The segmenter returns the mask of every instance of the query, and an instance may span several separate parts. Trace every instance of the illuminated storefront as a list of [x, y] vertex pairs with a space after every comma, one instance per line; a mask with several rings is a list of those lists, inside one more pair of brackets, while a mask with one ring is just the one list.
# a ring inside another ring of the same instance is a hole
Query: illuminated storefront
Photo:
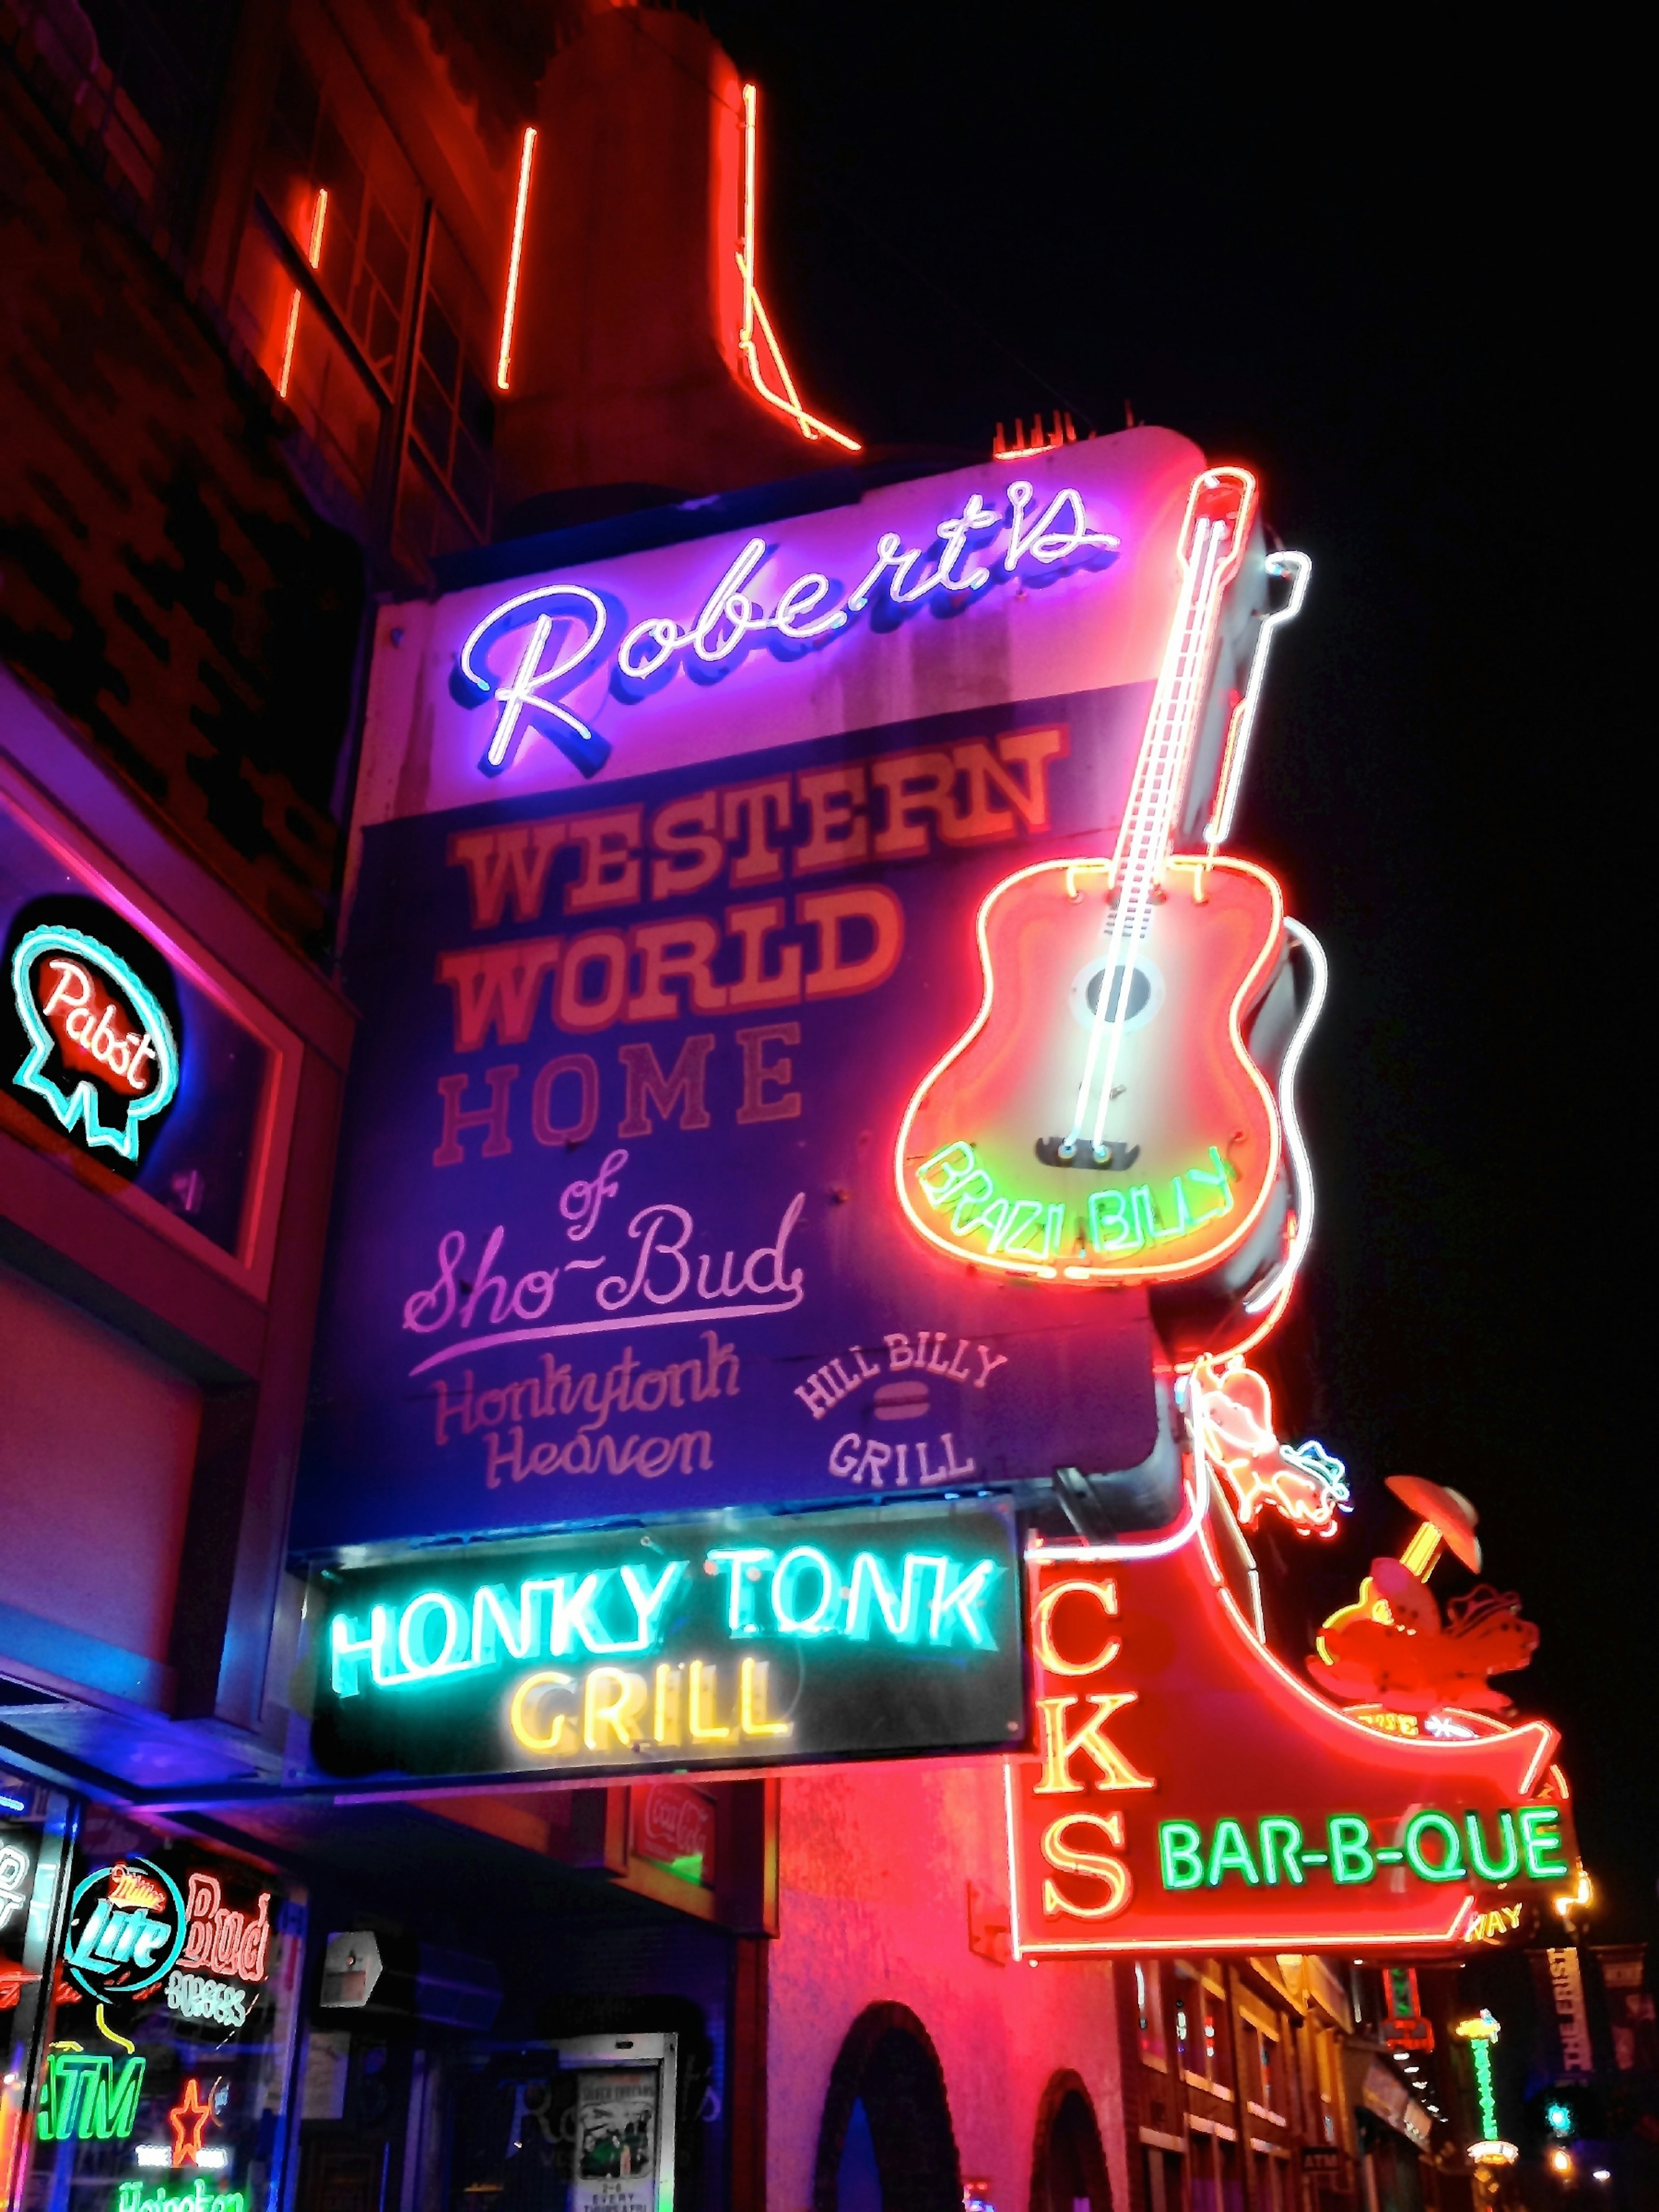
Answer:
[[[1505, 2144], [1481, 2014], [1459, 2045], [1485, 2131], [1471, 2148], [1430, 2096], [1415, 1979], [1511, 1937], [1583, 1881], [1555, 1732], [1495, 1689], [1538, 1642], [1513, 1595], [1430, 1588], [1443, 1558], [1479, 1571], [1474, 1508], [1428, 1480], [1395, 1479], [1399, 1556], [1355, 1562], [1342, 1604], [1304, 1634], [1296, 1559], [1341, 1558], [1363, 1471], [1277, 1431], [1273, 1331], [1295, 1294], [1319, 1203], [1296, 1091], [1327, 990], [1326, 954], [1272, 873], [1231, 848], [1257, 719], [1311, 570], [1269, 537], [1256, 475], [1166, 429], [1018, 437], [971, 467], [850, 471], [857, 441], [804, 409], [767, 321], [756, 271], [756, 100], [697, 25], [662, 15], [724, 109], [698, 213], [720, 340], [697, 467], [742, 449], [750, 489], [611, 515], [599, 530], [489, 544], [494, 489], [477, 428], [482, 331], [511, 453], [569, 453], [569, 410], [547, 367], [568, 336], [537, 269], [574, 158], [541, 108], [491, 155], [511, 274], [488, 303], [329, 13], [292, 9], [276, 105], [222, 245], [227, 309], [279, 401], [379, 515], [401, 592], [376, 609], [343, 835], [337, 986], [270, 935], [21, 688], [0, 678], [0, 1090], [16, 1464], [1, 1568], [0, 1978], [7, 2202], [40, 2212], [648, 2212], [1045, 2204], [1066, 2212], [1392, 2212], [1426, 2158], [1491, 2166]], [[835, 447], [836, 481], [789, 482], [799, 442]], [[616, 31], [591, 25], [564, 48], [567, 83]], [[595, 423], [595, 448], [644, 453], [641, 428]]]

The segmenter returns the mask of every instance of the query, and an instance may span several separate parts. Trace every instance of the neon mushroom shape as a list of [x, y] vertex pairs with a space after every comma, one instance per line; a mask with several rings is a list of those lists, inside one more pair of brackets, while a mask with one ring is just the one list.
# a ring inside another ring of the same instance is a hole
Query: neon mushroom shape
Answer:
[[1510, 1703], [1487, 1679], [1527, 1665], [1540, 1641], [1536, 1627], [1521, 1618], [1519, 1597], [1481, 1587], [1449, 1606], [1444, 1620], [1425, 1578], [1443, 1547], [1449, 1547], [1467, 1566], [1478, 1567], [1480, 1558], [1473, 1506], [1458, 1493], [1413, 1477], [1395, 1477], [1388, 1486], [1420, 1515], [1419, 1525], [1398, 1559], [1376, 1559], [1362, 1583], [1358, 1602], [1340, 1609], [1322, 1625], [1307, 1668], [1322, 1688], [1339, 1698], [1376, 1705], [1387, 1713], [1428, 1715], [1450, 1709], [1507, 1711]]
[[[1478, 1515], [1474, 1504], [1462, 1493], [1414, 1476], [1392, 1476], [1386, 1479], [1386, 1487], [1418, 1515], [1418, 1525], [1394, 1563], [1414, 1581], [1425, 1582], [1445, 1548], [1472, 1571], [1480, 1571], [1482, 1553], [1475, 1530]], [[1340, 1609], [1324, 1623], [1319, 1634], [1322, 1650], [1325, 1636], [1356, 1620], [1369, 1619], [1386, 1626], [1395, 1620], [1387, 1598], [1378, 1587], [1375, 1571], [1381, 1563], [1373, 1561], [1373, 1572], [1362, 1579], [1358, 1602]]]

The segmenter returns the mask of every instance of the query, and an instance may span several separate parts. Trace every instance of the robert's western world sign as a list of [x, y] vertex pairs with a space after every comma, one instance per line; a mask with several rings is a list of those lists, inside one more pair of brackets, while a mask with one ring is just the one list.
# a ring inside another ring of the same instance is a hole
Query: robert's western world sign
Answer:
[[1024, 1730], [1018, 1567], [1009, 1513], [987, 1504], [744, 1520], [726, 1533], [714, 1522], [580, 1534], [497, 1547], [471, 1547], [375, 1568], [323, 1571], [313, 1584], [320, 1642], [313, 1758], [327, 1775], [642, 1772], [652, 1765], [712, 1767], [1009, 1746]]
[[[981, 1005], [976, 917], [1012, 871], [1095, 850], [1121, 811], [1168, 633], [1194, 449], [1160, 439], [1078, 450], [1078, 484], [1038, 487], [1060, 520], [1031, 536], [1037, 493], [945, 477], [888, 490], [879, 516], [855, 507], [783, 525], [771, 539], [696, 544], [599, 565], [579, 590], [606, 610], [604, 639], [667, 656], [645, 688], [565, 659], [574, 581], [494, 587], [399, 615], [378, 651], [344, 977], [362, 1020], [353, 1061], [309, 1435], [292, 1534], [300, 1551], [724, 1508], [903, 1497], [1138, 1466], [1155, 1445], [1150, 1326], [1141, 1290], [1045, 1283], [971, 1264], [914, 1234], [895, 1191], [895, 1156], [908, 1102]], [[940, 1170], [927, 1200], [1058, 1273], [1051, 1226]], [[1176, 1239], [1231, 1198], [1232, 1169], [1197, 1153], [1207, 1200], [1146, 1193], [1146, 1235]], [[846, 621], [799, 637], [775, 613], [812, 571]], [[1052, 977], [1053, 1012], [1081, 1050], [1092, 1015], [1067, 973]], [[878, 543], [933, 550], [871, 563], [863, 538], [885, 518]], [[1087, 683], [1054, 696], [1029, 680], [1039, 663]], [[761, 702], [788, 741], [762, 742]], [[957, 574], [970, 505], [975, 560]]]

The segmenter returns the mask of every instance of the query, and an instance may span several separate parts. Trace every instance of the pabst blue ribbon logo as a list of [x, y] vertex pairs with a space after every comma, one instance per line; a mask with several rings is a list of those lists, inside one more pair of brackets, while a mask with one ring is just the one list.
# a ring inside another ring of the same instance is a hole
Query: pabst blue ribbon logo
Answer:
[[74, 1890], [62, 1963], [78, 1988], [97, 2001], [140, 1996], [162, 1981], [178, 1960], [185, 1943], [187, 1919], [185, 1904], [177, 1886], [163, 1868], [147, 1859], [131, 1856], [84, 1876]]
[[171, 1103], [179, 1085], [179, 1052], [173, 1028], [155, 995], [118, 951], [82, 929], [48, 921], [25, 930], [11, 954], [10, 978], [14, 1003], [30, 1048], [10, 1079], [43, 1102], [61, 1126], [94, 1152], [106, 1151], [125, 1164], [137, 1161], [142, 1138]]

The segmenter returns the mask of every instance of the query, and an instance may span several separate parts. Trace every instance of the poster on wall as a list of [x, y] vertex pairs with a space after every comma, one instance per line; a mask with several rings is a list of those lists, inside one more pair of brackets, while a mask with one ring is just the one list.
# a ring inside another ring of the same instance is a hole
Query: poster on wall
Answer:
[[570, 2198], [572, 2212], [656, 2212], [658, 2075], [655, 2068], [590, 2069], [579, 2077], [576, 2111], [575, 2179]]
[[[353, 853], [343, 981], [362, 1018], [344, 1127], [313, 1409], [292, 1531], [299, 1551], [728, 1506], [872, 1500], [1138, 1467], [1157, 1441], [1146, 1279], [1231, 1249], [1266, 1202], [1278, 1138], [1251, 1097], [1224, 1101], [1162, 1146], [1099, 1136], [1115, 1090], [1108, 1067], [1082, 1152], [1068, 1131], [1076, 1064], [1120, 996], [1129, 1030], [1155, 1018], [1164, 984], [1131, 947], [1109, 982], [1098, 915], [1078, 940], [1052, 935], [1048, 904], [1105, 903], [1099, 857], [1129, 801], [1184, 573], [1177, 555], [1201, 454], [1174, 434], [1148, 430], [1048, 454], [1024, 477], [978, 470], [886, 488], [854, 506], [386, 611], [378, 642]], [[1009, 942], [996, 1023], [983, 918], [993, 905]], [[1196, 678], [1188, 737], [1213, 760], [1236, 686], [1200, 730]], [[1022, 1084], [1018, 1129], [1000, 1142], [997, 1097]], [[984, 1039], [947, 1083], [941, 1059], [979, 1029]], [[1037, 1098], [1030, 1071], [1061, 1071]]]

